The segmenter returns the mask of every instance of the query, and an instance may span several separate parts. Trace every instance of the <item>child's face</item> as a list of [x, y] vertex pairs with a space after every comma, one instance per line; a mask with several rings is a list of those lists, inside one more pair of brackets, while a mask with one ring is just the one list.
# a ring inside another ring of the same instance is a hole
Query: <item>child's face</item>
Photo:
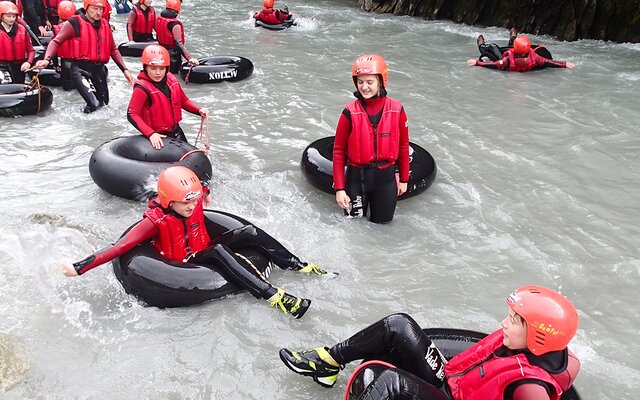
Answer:
[[200, 199], [196, 198], [186, 202], [179, 202], [175, 201], [171, 202], [170, 207], [172, 210], [181, 216], [186, 218], [191, 216], [193, 213], [197, 204]]
[[145, 68], [148, 76], [155, 82], [159, 82], [165, 77], [167, 68], [168, 67], [149, 65], [148, 64]]
[[358, 90], [364, 99], [368, 99], [378, 95], [380, 90], [379, 80], [377, 75], [363, 75], [357, 77], [356, 82]]
[[503, 340], [503, 344], [508, 348], [512, 350], [518, 350], [527, 348], [526, 341], [526, 325], [524, 321], [520, 316], [510, 309], [508, 315], [501, 323], [503, 330], [504, 339]]

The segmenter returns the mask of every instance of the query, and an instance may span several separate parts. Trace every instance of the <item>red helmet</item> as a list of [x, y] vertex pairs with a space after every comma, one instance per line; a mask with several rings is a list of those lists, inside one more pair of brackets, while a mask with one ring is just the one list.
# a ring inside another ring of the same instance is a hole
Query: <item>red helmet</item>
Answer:
[[85, 11], [87, 10], [88, 6], [91, 6], [100, 7], [104, 9], [106, 6], [106, 1], [104, 0], [84, 0], [84, 7]]
[[524, 55], [528, 53], [531, 47], [531, 45], [530, 40], [525, 36], [521, 35], [516, 37], [513, 44], [514, 50], [516, 54], [520, 55]]
[[64, 0], [60, 2], [58, 6], [58, 10], [59, 18], [63, 20], [67, 20], [72, 17], [75, 13], [76, 11], [76, 7], [74, 3], [70, 1], [66, 0]]
[[9, 1], [0, 1], [0, 16], [4, 14], [12, 14], [19, 15], [19, 11], [17, 5]]
[[181, 0], [166, 0], [165, 8], [173, 10], [179, 13], [181, 8]]
[[175, 166], [165, 169], [159, 176], [157, 187], [159, 200], [162, 207], [168, 208], [172, 201], [182, 202], [186, 202], [200, 197], [202, 193], [202, 186], [199, 179], [193, 171], [186, 167], [182, 166]]
[[167, 67], [170, 65], [170, 58], [168, 50], [164, 47], [160, 45], [149, 45], [143, 50], [142, 57], [142, 64], [147, 65]]
[[361, 55], [356, 59], [352, 68], [352, 75], [355, 85], [357, 76], [366, 75], [380, 75], [382, 80], [383, 87], [387, 88], [388, 76], [388, 69], [385, 61], [382, 56], [375, 54]]
[[506, 299], [509, 307], [524, 319], [527, 328], [526, 339], [527, 348], [535, 355], [541, 355], [549, 352], [565, 349], [577, 331], [579, 318], [576, 310], [572, 303], [564, 296], [550, 289], [544, 287], [531, 285], [518, 288]]
[[274, 4], [274, 0], [263, 0], [263, 6], [266, 8], [273, 8]]

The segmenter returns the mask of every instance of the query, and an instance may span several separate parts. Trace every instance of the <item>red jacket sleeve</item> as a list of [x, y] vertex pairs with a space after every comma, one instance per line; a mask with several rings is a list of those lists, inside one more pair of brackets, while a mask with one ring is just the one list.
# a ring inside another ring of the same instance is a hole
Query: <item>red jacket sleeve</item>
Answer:
[[503, 57], [500, 60], [493, 62], [494, 61], [484, 62], [477, 60], [475, 64], [477, 66], [494, 69], [508, 69], [509, 65], [510, 65], [509, 58], [509, 50], [503, 53]]
[[147, 106], [148, 94], [140, 85], [134, 85], [134, 89], [128, 106], [127, 115], [129, 122], [145, 136], [150, 137], [155, 132], [146, 122], [142, 117], [142, 109]]
[[127, 33], [128, 39], [129, 41], [133, 41], [133, 27], [135, 23], [137, 15], [134, 9], [129, 14], [127, 22]]
[[33, 64], [35, 56], [35, 51], [31, 42], [31, 39], [28, 33], [29, 32], [25, 32], [26, 36], [25, 41], [27, 52], [27, 61], [31, 64]]
[[402, 109], [399, 122], [400, 137], [399, 150], [398, 160], [399, 168], [399, 181], [403, 183], [407, 183], [409, 179], [410, 168], [409, 145], [408, 122], [407, 116], [403, 107]]
[[59, 33], [52, 39], [48, 45], [44, 58], [46, 60], [50, 60], [56, 55], [60, 45], [74, 37], [74, 29], [68, 21], [63, 24], [63, 25]]
[[198, 106], [187, 97], [183, 90], [181, 86], [180, 85], [181, 99], [181, 104], [183, 109], [193, 114], [194, 114], [198, 115], [199, 113], [200, 107]]
[[562, 68], [566, 68], [566, 62], [551, 60], [553, 59], [548, 59], [541, 56], [534, 52], [531, 52], [532, 55], [536, 64], [537, 65], [541, 67]]
[[352, 127], [351, 122], [343, 111], [339, 119], [334, 140], [333, 157], [333, 171], [334, 191], [345, 190], [345, 170], [347, 155], [347, 143]]
[[138, 245], [154, 237], [157, 233], [157, 228], [153, 222], [146, 217], [128, 232], [115, 244], [103, 249], [81, 261], [72, 264], [80, 276], [90, 270], [115, 258], [116, 258], [129, 251]]

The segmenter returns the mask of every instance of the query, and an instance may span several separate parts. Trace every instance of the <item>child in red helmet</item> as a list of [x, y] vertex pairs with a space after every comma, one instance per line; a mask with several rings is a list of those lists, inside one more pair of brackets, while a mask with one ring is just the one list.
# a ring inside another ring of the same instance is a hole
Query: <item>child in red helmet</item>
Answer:
[[152, 0], [138, 0], [137, 4], [133, 7], [132, 11], [129, 15], [127, 23], [127, 33], [129, 41], [138, 42], [146, 42], [155, 40], [153, 34], [156, 18], [155, 9], [151, 6]]
[[578, 314], [572, 303], [559, 293], [541, 286], [523, 286], [514, 291], [507, 299], [508, 315], [501, 323], [501, 328], [447, 361], [415, 321], [406, 314], [392, 314], [330, 348], [322, 347], [297, 353], [281, 348], [280, 356], [285, 365], [297, 373], [311, 377], [322, 386], [331, 387], [335, 384], [339, 371], [349, 362], [365, 358], [383, 360], [393, 358], [397, 367], [386, 371], [368, 384], [359, 400], [381, 399], [478, 400], [520, 400], [535, 399], [540, 400], [559, 399], [562, 393], [570, 388], [580, 368], [579, 360], [566, 348], [578, 328]]
[[478, 36], [477, 43], [482, 55], [485, 55], [493, 61], [484, 61], [473, 59], [468, 59], [467, 64], [474, 66], [480, 66], [488, 68], [520, 72], [525, 72], [546, 67], [557, 68], [575, 68], [575, 64], [571, 62], [567, 62], [557, 61], [543, 56], [539, 54], [540, 46], [537, 51], [532, 48], [530, 41], [525, 35], [518, 35], [512, 28], [510, 43], [513, 47], [508, 49], [502, 53], [502, 57], [498, 59], [497, 54], [501, 51], [497, 45], [485, 45], [483, 35]]
[[291, 19], [293, 14], [289, 13], [287, 4], [284, 6], [282, 10], [278, 9], [274, 9], [274, 0], [263, 0], [263, 9], [259, 12], [254, 13], [253, 18], [258, 21], [262, 22], [269, 25], [274, 25], [281, 24]]
[[[0, 1], [0, 83], [12, 83], [25, 84], [25, 73], [31, 68], [35, 55], [35, 51], [32, 45], [27, 29], [22, 25], [16, 22], [19, 15], [19, 11], [17, 6], [11, 2], [7, 1]], [[2, 70], [6, 70], [9, 77], [5, 78]]]
[[62, 262], [62, 273], [70, 277], [80, 275], [129, 251], [139, 244], [151, 239], [156, 250], [171, 261], [192, 263], [209, 267], [224, 275], [226, 279], [248, 290], [253, 296], [267, 300], [269, 304], [296, 318], [301, 318], [311, 304], [310, 300], [293, 296], [287, 293], [282, 289], [274, 287], [253, 269], [236, 256], [235, 252], [242, 248], [254, 247], [281, 268], [307, 273], [321, 275], [327, 272], [310, 263], [304, 263], [273, 238], [257, 227], [250, 225], [225, 233], [212, 240], [207, 232], [204, 218], [203, 205], [210, 202], [209, 191], [203, 188], [195, 173], [183, 166], [174, 166], [168, 168], [161, 173], [158, 180], [158, 197], [149, 201], [149, 208], [144, 214], [144, 218], [123, 236], [120, 241], [76, 263]]
[[159, 149], [163, 147], [163, 138], [168, 136], [187, 142], [186, 137], [179, 124], [182, 118], [182, 109], [194, 114], [199, 115], [204, 119], [208, 117], [209, 111], [205, 108], [199, 107], [188, 98], [182, 89], [176, 77], [168, 71], [170, 64], [169, 51], [160, 45], [149, 45], [144, 50], [142, 54], [143, 69], [138, 75], [127, 111], [127, 116], [130, 123], [144, 135], [148, 137], [153, 147]]
[[[350, 216], [369, 216], [370, 222], [387, 223], [393, 219], [398, 197], [407, 191], [409, 176], [409, 142], [407, 117], [404, 108], [399, 101], [387, 96], [388, 71], [384, 58], [376, 53], [358, 57], [355, 61], [352, 70], [352, 79], [357, 90], [353, 93], [357, 99], [347, 104], [339, 119], [336, 131], [333, 152], [333, 178], [337, 204]], [[396, 164], [399, 169], [399, 179], [396, 180]]]
[[166, 0], [165, 8], [160, 15], [156, 17], [155, 27], [158, 43], [166, 48], [169, 52], [171, 59], [170, 72], [175, 73], [179, 71], [181, 64], [181, 57], [184, 57], [190, 65], [195, 66], [200, 63], [197, 59], [191, 57], [185, 46], [185, 33], [183, 24], [177, 18], [181, 8], [181, 0]]

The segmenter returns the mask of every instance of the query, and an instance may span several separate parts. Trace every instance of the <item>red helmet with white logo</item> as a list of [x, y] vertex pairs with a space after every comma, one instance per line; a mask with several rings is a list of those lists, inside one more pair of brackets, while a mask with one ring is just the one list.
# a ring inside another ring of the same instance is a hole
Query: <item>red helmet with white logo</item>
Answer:
[[358, 57], [355, 61], [352, 68], [352, 76], [357, 89], [356, 81], [358, 76], [365, 75], [380, 75], [382, 86], [386, 89], [388, 80], [388, 70], [386, 62], [382, 56], [375, 54], [366, 54]]
[[168, 50], [164, 47], [160, 45], [148, 45], [143, 51], [141, 59], [143, 65], [147, 65], [167, 67], [170, 65], [170, 56]]
[[174, 166], [166, 169], [160, 174], [157, 187], [159, 200], [162, 207], [168, 208], [172, 201], [185, 202], [201, 197], [202, 193], [202, 186], [199, 179], [193, 171], [186, 167], [182, 166]]
[[532, 285], [519, 287], [506, 299], [509, 308], [522, 317], [526, 324], [527, 331], [526, 336], [527, 347], [533, 354], [538, 355], [564, 349], [575, 335], [577, 331], [579, 318], [576, 309], [568, 299], [559, 293], [545, 287]]

